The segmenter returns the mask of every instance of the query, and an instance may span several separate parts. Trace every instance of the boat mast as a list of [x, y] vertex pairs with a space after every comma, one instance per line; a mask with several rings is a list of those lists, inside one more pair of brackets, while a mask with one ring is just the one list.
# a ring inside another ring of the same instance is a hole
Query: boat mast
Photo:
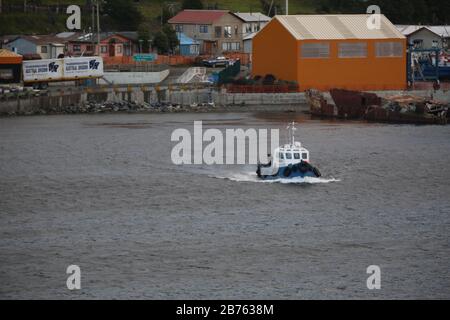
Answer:
[[293, 146], [295, 143], [295, 133], [296, 129], [295, 126], [295, 122], [292, 122], [288, 127], [288, 128], [290, 131], [292, 140], [291, 143]]

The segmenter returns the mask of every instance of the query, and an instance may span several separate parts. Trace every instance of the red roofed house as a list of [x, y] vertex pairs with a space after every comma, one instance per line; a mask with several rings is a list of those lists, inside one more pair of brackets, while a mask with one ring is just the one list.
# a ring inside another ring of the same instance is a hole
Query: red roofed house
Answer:
[[218, 55], [227, 52], [243, 52], [243, 35], [242, 33], [244, 21], [234, 14], [227, 10], [183, 10], [168, 21], [178, 33], [183, 33], [187, 36], [199, 42], [200, 42], [200, 54]]

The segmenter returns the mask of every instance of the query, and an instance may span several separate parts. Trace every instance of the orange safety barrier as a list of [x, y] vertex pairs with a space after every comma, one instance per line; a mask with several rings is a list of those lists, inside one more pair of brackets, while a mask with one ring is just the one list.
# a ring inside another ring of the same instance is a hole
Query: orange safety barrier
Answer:
[[[157, 61], [152, 62], [156, 64], [177, 65], [192, 65], [196, 63], [196, 61], [211, 58], [211, 56], [192, 56], [170, 55], [158, 55]], [[104, 57], [103, 59], [105, 65], [109, 65], [134, 64], [133, 56], [115, 56], [113, 57]], [[250, 63], [250, 55], [246, 53], [225, 53], [224, 56], [229, 59], [238, 60], [238, 59], [242, 62], [240, 63], [245, 65]]]
[[114, 65], [129, 64], [133, 64], [136, 62], [133, 60], [133, 56], [116, 56], [112, 57], [103, 57], [104, 64], [107, 65]]
[[194, 64], [195, 60], [196, 57], [192, 57], [176, 55], [172, 55], [168, 56], [164, 55], [158, 55], [158, 59], [154, 62], [157, 64], [178, 65], [189, 65]]

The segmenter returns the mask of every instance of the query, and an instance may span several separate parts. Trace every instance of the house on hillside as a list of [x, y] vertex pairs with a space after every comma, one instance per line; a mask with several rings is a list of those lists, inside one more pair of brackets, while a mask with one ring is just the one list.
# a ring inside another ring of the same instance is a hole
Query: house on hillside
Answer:
[[79, 36], [78, 38], [69, 40], [67, 44], [67, 54], [71, 56], [78, 56], [82, 55], [86, 56], [99, 55], [105, 58], [112, 57], [130, 57], [140, 52], [140, 47], [138, 33], [136, 32], [108, 32], [100, 34], [100, 47], [98, 44], [98, 38], [96, 34], [89, 33], [89, 34]]
[[35, 36], [19, 36], [5, 44], [4, 48], [23, 56], [32, 55], [39, 55], [43, 59], [49, 59], [56, 58], [65, 52], [65, 46], [61, 39], [55, 36], [51, 35], [37, 35]]
[[180, 55], [187, 56], [195, 56], [199, 55], [200, 51], [200, 42], [193, 39], [187, 36], [183, 33], [177, 33], [177, 37], [179, 41], [179, 51]]
[[242, 52], [243, 42], [243, 36], [242, 32], [244, 23], [242, 19], [227, 10], [183, 10], [167, 22], [175, 29], [177, 33], [182, 33], [200, 44], [200, 54], [217, 55], [226, 52]]
[[4, 36], [0, 36], [0, 49], [5, 48], [6, 50], [6, 44], [12, 41], [13, 40], [17, 39], [20, 36], [18, 35], [2, 35]]
[[276, 16], [259, 32], [253, 38], [253, 54], [252, 76], [258, 76], [273, 75], [278, 79], [297, 82], [301, 90], [313, 89], [328, 90], [335, 88], [354, 90], [402, 90], [407, 88], [407, 58], [406, 54], [407, 44], [406, 37], [382, 14], [381, 19], [381, 29], [367, 29], [367, 21], [371, 15], [341, 15], [298, 15]]
[[242, 30], [243, 38], [247, 37], [252, 34], [254, 34], [260, 31], [271, 19], [271, 18], [263, 14], [258, 12], [254, 13], [250, 12], [249, 13], [243, 12], [239, 12], [235, 13], [232, 13], [243, 21]]
[[421, 49], [442, 48], [448, 48], [450, 41], [450, 26], [434, 26], [412, 25], [396, 25], [397, 29], [405, 36], [407, 37], [409, 44]]
[[251, 13], [253, 12], [247, 13], [238, 12], [233, 14], [240, 18], [243, 22], [243, 27], [242, 31], [243, 35], [243, 52], [249, 55], [249, 60], [252, 61], [252, 44], [254, 36], [266, 25], [270, 22], [271, 18], [263, 14], [259, 13]]

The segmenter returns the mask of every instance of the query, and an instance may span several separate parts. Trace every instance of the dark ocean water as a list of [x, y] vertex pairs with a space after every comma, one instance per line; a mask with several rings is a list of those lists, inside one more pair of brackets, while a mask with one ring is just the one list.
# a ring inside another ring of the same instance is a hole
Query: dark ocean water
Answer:
[[[188, 299], [313, 299], [450, 298], [450, 169], [450, 126], [421, 126], [369, 124], [358, 122], [327, 122], [290, 114], [171, 114], [167, 115], [110, 115], [29, 117], [0, 119], [0, 298], [65, 299], [89, 298]], [[299, 121], [297, 136], [310, 151], [313, 163], [319, 167], [324, 176], [322, 180], [299, 184], [257, 182], [252, 166], [176, 166], [171, 163], [171, 132], [177, 128], [192, 129], [194, 120], [204, 120], [204, 126], [210, 128], [285, 128], [287, 121]], [[66, 287], [66, 267], [73, 264], [81, 266], [82, 291], [71, 292]], [[366, 286], [366, 268], [371, 265], [381, 266], [381, 291], [369, 291]]]

